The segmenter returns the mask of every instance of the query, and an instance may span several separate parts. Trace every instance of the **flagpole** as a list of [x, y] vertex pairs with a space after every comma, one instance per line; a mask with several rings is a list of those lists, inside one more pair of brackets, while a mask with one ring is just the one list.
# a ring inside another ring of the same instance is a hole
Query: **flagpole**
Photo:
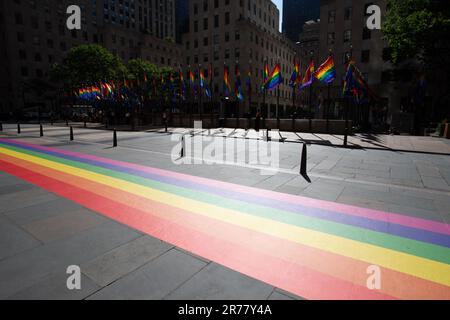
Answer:
[[[348, 142], [349, 126], [349, 117], [348, 119], [349, 113], [349, 104], [350, 102], [348, 97], [346, 97], [345, 112], [345, 126], [344, 145], [345, 147], [348, 146]], [[348, 63], [351, 61], [353, 53], [353, 47], [354, 46], [350, 45], [350, 55]]]
[[[313, 76], [314, 76], [311, 72], [311, 79], [312, 81], [310, 85], [309, 100], [309, 132], [312, 133], [312, 106], [313, 88]], [[313, 62], [313, 51], [311, 51], [310, 54], [311, 55], [310, 64]]]
[[[328, 83], [328, 100], [326, 112], [326, 133], [329, 134], [329, 114], [331, 103], [331, 83]], [[330, 58], [332, 55], [332, 51], [330, 48], [329, 53]]]
[[214, 96], [213, 81], [213, 68], [211, 63], [210, 63], [208, 68], [209, 78], [209, 88], [211, 96], [210, 99], [210, 112], [212, 115], [214, 103], [213, 100]]
[[[247, 87], [248, 91], [249, 109], [249, 115], [251, 111], [252, 99], [252, 92], [251, 88], [249, 84], [247, 84], [248, 88]], [[249, 64], [250, 64], [249, 68], [249, 72], [247, 76], [249, 79], [246, 81], [250, 81], [250, 85], [251, 84], [252, 66], [252, 61], [250, 60]]]
[[[293, 108], [295, 113], [296, 105], [295, 106], [296, 99], [296, 84], [297, 86], [296, 80], [294, 80], [293, 87]], [[295, 69], [296, 61], [296, 54], [294, 57], [294, 67]], [[297, 76], [298, 78], [298, 75]]]
[[203, 106], [203, 89], [200, 84], [201, 81], [202, 83], [201, 75], [200, 77], [200, 72], [202, 72], [201, 67], [202, 67], [200, 63], [198, 68], [199, 88], [199, 97], [198, 106], [200, 118], [200, 120], [202, 120]]
[[[266, 114], [268, 119], [269, 118], [270, 118], [269, 110], [270, 109], [266, 108], [266, 96], [267, 90], [264, 81], [263, 90], [263, 121], [264, 127], [265, 129], [266, 121]], [[264, 74], [263, 78], [265, 78], [265, 72], [267, 63], [268, 65], [268, 61], [266, 58], [264, 65]], [[266, 81], [266, 79], [263, 80]], [[265, 111], [267, 112], [264, 112]]]

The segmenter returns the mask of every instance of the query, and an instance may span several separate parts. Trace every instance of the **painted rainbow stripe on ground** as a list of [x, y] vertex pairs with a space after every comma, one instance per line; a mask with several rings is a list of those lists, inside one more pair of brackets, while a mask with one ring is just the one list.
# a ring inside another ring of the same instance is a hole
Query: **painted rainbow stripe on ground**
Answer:
[[[383, 212], [241, 186], [103, 158], [0, 138], [0, 169], [148, 234], [277, 287], [309, 299], [450, 299], [450, 230], [447, 224], [396, 214]], [[366, 287], [367, 269], [371, 264], [381, 267], [382, 290], [370, 290]]]

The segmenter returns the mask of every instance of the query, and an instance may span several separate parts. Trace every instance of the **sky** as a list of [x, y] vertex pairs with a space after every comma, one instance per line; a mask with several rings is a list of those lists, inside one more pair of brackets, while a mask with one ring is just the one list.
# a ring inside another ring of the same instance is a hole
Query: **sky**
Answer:
[[283, 0], [272, 0], [272, 2], [274, 2], [280, 11], [280, 30], [281, 32], [282, 16]]

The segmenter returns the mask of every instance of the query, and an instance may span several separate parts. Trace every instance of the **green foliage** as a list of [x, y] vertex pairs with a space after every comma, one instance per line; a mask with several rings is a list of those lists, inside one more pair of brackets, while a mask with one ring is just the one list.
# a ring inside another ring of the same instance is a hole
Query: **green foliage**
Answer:
[[86, 84], [92, 84], [100, 82], [106, 79], [120, 79], [127, 70], [120, 59], [101, 46], [97, 45], [81, 45], [71, 49], [63, 61], [62, 65], [53, 65], [51, 72], [51, 77], [62, 81], [67, 84], [74, 86]]
[[84, 85], [97, 84], [106, 80], [122, 80], [126, 78], [133, 80], [142, 80], [146, 74], [148, 79], [155, 77], [159, 78], [162, 75], [165, 79], [173, 69], [169, 68], [159, 68], [150, 62], [140, 59], [133, 59], [129, 61], [127, 65], [124, 65], [120, 58], [114, 55], [106, 49], [98, 45], [81, 45], [71, 49], [61, 64], [55, 64], [51, 67], [50, 74], [50, 78], [52, 81], [71, 86], [80, 86]]
[[160, 72], [160, 70], [153, 64], [147, 61], [140, 59], [133, 59], [128, 62], [128, 74], [131, 79], [143, 79], [145, 75], [149, 78], [153, 76], [158, 76]]
[[441, 62], [448, 59], [450, 24], [450, 6], [448, 0], [388, 0], [388, 9], [383, 28], [384, 35], [392, 51], [391, 62], [398, 63], [409, 58], [418, 57], [423, 63], [429, 67], [438, 67]]

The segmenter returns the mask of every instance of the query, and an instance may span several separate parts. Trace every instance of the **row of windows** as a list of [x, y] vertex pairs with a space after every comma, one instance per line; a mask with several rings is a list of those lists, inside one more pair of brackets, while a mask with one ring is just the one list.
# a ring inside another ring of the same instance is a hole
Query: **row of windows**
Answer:
[[[353, 18], [353, 7], [349, 6], [344, 8], [344, 17], [343, 15], [344, 21], [351, 21]], [[328, 23], [330, 24], [334, 24], [336, 21], [337, 15], [336, 10], [330, 10], [328, 13]], [[374, 3], [367, 3], [366, 5], [365, 3], [364, 9], [363, 16], [367, 16], [367, 8], [373, 4]]]
[[[252, 13], [256, 17], [258, 12], [259, 19], [263, 21], [273, 28], [276, 28], [276, 21], [275, 17], [271, 17], [270, 13], [269, 14], [265, 11], [263, 12], [261, 8], [261, 0], [260, 3], [260, 7], [257, 11], [257, 5], [250, 0], [247, 0], [247, 8], [248, 12]], [[204, 13], [208, 12], [209, 6], [208, 0], [204, 0], [202, 4], [203, 11]], [[194, 2], [193, 9], [194, 16], [198, 15], [199, 11], [199, 4]], [[214, 9], [219, 9], [219, 0], [214, 0]], [[239, 6], [244, 9], [244, 0], [240, 0]], [[215, 27], [218, 27], [218, 16], [216, 16], [215, 21]], [[225, 6], [229, 6], [230, 2], [229, 0], [225, 0]], [[269, 12], [272, 12], [271, 7], [269, 3], [268, 8]]]
[[[343, 43], [350, 43], [352, 40], [352, 31], [353, 30], [349, 29], [344, 31], [343, 36]], [[336, 33], [334, 32], [329, 32], [327, 36], [327, 44], [330, 45], [334, 45], [336, 42]], [[371, 30], [370, 30], [366, 27], [364, 28], [363, 29], [362, 36], [362, 40], [370, 40], [372, 36]]]

